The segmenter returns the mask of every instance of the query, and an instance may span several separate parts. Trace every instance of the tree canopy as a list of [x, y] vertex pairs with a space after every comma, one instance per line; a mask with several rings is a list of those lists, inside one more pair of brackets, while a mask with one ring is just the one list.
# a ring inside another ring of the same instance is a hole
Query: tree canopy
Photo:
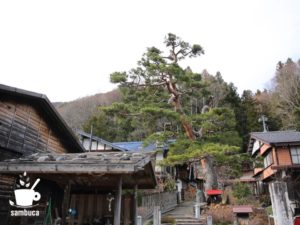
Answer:
[[[165, 141], [169, 139], [176, 139], [175, 143], [171, 145], [167, 159], [162, 163], [169, 164], [175, 164], [187, 162], [194, 159], [206, 159], [208, 167], [206, 171], [213, 170], [213, 158], [218, 165], [224, 163], [239, 153], [242, 141], [236, 129], [237, 125], [235, 111], [229, 107], [230, 86], [223, 80], [219, 71], [215, 76], [211, 75], [205, 70], [200, 73], [193, 72], [191, 68], [181, 68], [180, 62], [188, 58], [195, 58], [204, 54], [203, 48], [197, 44], [189, 44], [174, 34], [169, 33], [165, 38], [165, 46], [167, 50], [164, 52], [155, 47], [150, 47], [138, 62], [136, 67], [127, 72], [115, 72], [110, 75], [111, 82], [118, 84], [123, 96], [122, 102], [113, 104], [108, 107], [101, 107], [97, 115], [91, 119], [86, 128], [92, 123], [105, 126], [99, 129], [99, 134], [111, 141], [142, 140], [146, 142], [153, 141]], [[214, 178], [209, 182], [211, 186], [216, 185]]]

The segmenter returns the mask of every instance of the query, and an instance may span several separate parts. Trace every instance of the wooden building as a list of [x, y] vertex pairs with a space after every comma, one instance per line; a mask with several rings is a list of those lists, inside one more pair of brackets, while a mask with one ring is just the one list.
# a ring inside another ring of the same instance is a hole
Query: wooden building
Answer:
[[110, 142], [103, 139], [94, 135], [87, 133], [81, 130], [77, 130], [77, 134], [79, 137], [80, 142], [83, 146], [86, 151], [96, 152], [97, 151], [121, 151], [125, 152], [129, 150], [127, 149]]
[[79, 137], [80, 142], [83, 146], [86, 151], [91, 152], [119, 151], [120, 152], [143, 153], [152, 154], [155, 167], [155, 171], [157, 175], [161, 177], [169, 173], [174, 174], [175, 169], [171, 167], [164, 167], [158, 164], [163, 160], [167, 155], [169, 149], [169, 145], [175, 142], [177, 140], [173, 139], [168, 140], [163, 144], [151, 143], [145, 147], [143, 141], [118, 142], [110, 142], [94, 135], [85, 132], [81, 130], [77, 130], [77, 134]]
[[[62, 224], [74, 225], [75, 224], [112, 224], [116, 225], [123, 224], [134, 224], [137, 214], [137, 190], [155, 188], [156, 182], [153, 168], [150, 160], [150, 156], [135, 153], [129, 154], [109, 152], [105, 153], [70, 153], [66, 154], [44, 153], [34, 154], [23, 158], [8, 160], [0, 163], [0, 170], [2, 174], [21, 174], [25, 170], [34, 179], [41, 178], [41, 184], [51, 185], [51, 190], [46, 190], [42, 188], [38, 189], [44, 201], [49, 203], [51, 199], [53, 221], [57, 218], [61, 218]], [[34, 218], [24, 217], [23, 224], [29, 224], [33, 223]], [[128, 190], [126, 194], [122, 193], [123, 188]]]
[[[61, 219], [61, 224], [102, 224], [104, 219], [114, 221], [114, 224], [133, 224], [136, 217], [135, 211], [128, 211], [133, 207], [123, 207], [127, 204], [134, 206], [137, 188], [153, 188], [156, 184], [153, 168], [149, 156], [140, 154], [109, 153], [105, 154], [95, 153], [87, 153], [75, 135], [58, 113], [45, 95], [35, 93], [3, 85], [0, 85], [0, 194], [0, 225], [38, 225], [50, 220]], [[37, 188], [42, 197], [37, 206], [32, 209], [39, 210], [40, 215], [36, 217], [24, 216], [12, 217], [11, 212], [15, 207], [9, 204], [9, 200], [14, 200], [14, 193], [18, 176], [26, 171], [32, 180], [38, 178], [42, 179]], [[107, 199], [112, 199], [113, 211], [108, 212]], [[121, 195], [122, 188], [131, 189], [136, 191], [128, 191], [127, 195]]]
[[[257, 161], [256, 166], [254, 169], [254, 176], [257, 182], [257, 193], [260, 194], [265, 191], [269, 192], [271, 199], [275, 223], [277, 225], [287, 225], [292, 224], [293, 218], [300, 207], [300, 132], [294, 131], [275, 131], [271, 132], [257, 132], [251, 133], [248, 150]], [[267, 186], [267, 190], [263, 188]]]

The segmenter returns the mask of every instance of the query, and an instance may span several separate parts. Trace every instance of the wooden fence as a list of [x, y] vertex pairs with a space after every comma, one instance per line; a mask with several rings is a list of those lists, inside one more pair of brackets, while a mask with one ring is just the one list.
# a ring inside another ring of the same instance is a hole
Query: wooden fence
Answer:
[[161, 212], [162, 213], [168, 212], [169, 211], [173, 209], [177, 206], [177, 192], [175, 191], [170, 191], [172, 192], [167, 192], [157, 193], [147, 194], [143, 196], [142, 197], [140, 206], [138, 208], [138, 215], [142, 216], [143, 221], [144, 220], [150, 218], [153, 214], [154, 206], [160, 206]]

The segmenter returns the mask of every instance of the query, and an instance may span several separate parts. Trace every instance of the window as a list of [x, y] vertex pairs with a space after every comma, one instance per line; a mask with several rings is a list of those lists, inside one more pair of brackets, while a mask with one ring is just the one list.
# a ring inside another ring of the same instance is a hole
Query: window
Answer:
[[290, 152], [291, 150], [292, 163], [295, 164], [300, 164], [300, 147], [291, 147], [291, 148]]
[[273, 165], [273, 158], [272, 151], [270, 151], [266, 156], [264, 159], [264, 166], [265, 168], [271, 165], [272, 163]]

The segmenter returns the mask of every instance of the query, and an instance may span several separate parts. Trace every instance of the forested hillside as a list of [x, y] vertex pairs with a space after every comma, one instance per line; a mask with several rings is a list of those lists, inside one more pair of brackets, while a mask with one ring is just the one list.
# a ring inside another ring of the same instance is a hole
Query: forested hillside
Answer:
[[99, 106], [106, 106], [110, 105], [114, 102], [117, 102], [121, 100], [121, 96], [119, 90], [114, 90], [106, 93], [102, 93], [82, 98], [69, 102], [61, 102], [53, 103], [59, 112], [63, 117], [71, 128], [75, 130], [76, 129], [81, 129], [82, 125], [90, 118]]

